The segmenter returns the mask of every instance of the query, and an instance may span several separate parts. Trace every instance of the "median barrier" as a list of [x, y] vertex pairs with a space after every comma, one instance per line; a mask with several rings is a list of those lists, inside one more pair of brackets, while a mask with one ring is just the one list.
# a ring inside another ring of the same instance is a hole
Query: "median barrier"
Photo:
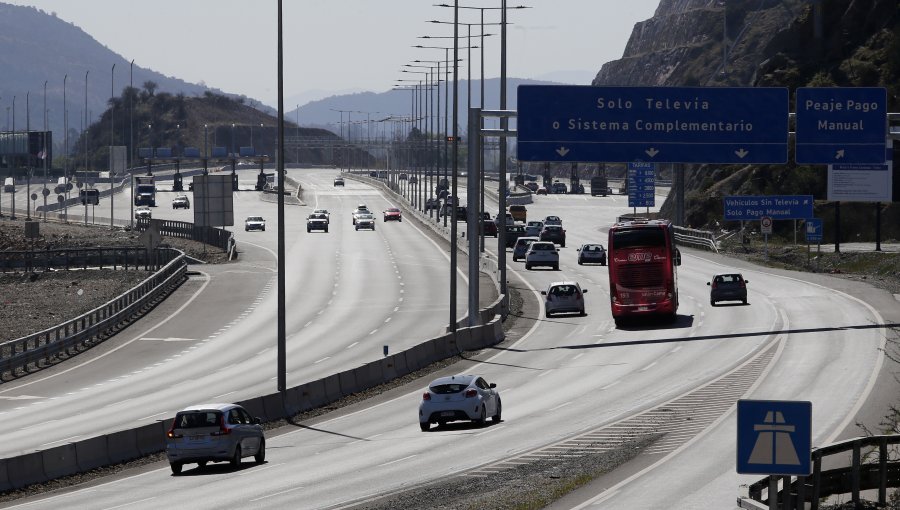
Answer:
[[164, 428], [164, 421], [157, 421], [140, 427], [135, 429], [137, 450], [143, 455], [155, 453], [166, 449], [166, 436], [167, 428]]
[[301, 406], [305, 408], [315, 408], [324, 405], [329, 402], [327, 396], [325, 379], [319, 379], [300, 386], [300, 396]]
[[0, 459], [0, 493], [4, 492], [8, 490], [12, 489], [9, 479], [8, 472], [8, 464], [10, 462], [6, 459]]
[[11, 488], [21, 488], [29, 485], [46, 481], [46, 477], [43, 467], [43, 454], [40, 452], [33, 452], [8, 459], [7, 464], [8, 476]]
[[342, 371], [338, 374], [341, 394], [341, 396], [347, 396], [359, 391], [355, 375], [355, 369]]
[[370, 362], [355, 370], [356, 374], [356, 382], [360, 389], [362, 390], [374, 387], [379, 385], [386, 380], [383, 373], [383, 368], [382, 360], [375, 360], [377, 361]]
[[141, 456], [137, 446], [137, 440], [136, 429], [128, 429], [116, 432], [107, 435], [107, 445], [109, 461], [114, 464], [134, 459]]
[[[429, 342], [433, 345], [433, 355], [430, 359], [429, 363], [452, 356], [457, 352], [452, 333], [447, 335], [434, 339]], [[457, 336], [461, 334], [461, 330], [457, 330]]]
[[383, 378], [383, 382], [389, 381], [398, 377], [400, 373], [397, 368], [396, 363], [397, 358], [396, 355], [391, 355], [393, 356], [386, 357], [378, 361], [381, 365], [381, 371]]
[[107, 436], [100, 436], [78, 441], [75, 443], [76, 453], [76, 459], [79, 469], [83, 472], [104, 466], [110, 463], [108, 452]]
[[264, 417], [266, 421], [272, 421], [284, 418], [285, 416], [285, 407], [282, 395], [279, 391], [275, 393], [269, 394], [262, 397], [263, 404], [265, 415]]
[[427, 366], [434, 360], [434, 341], [436, 340], [445, 338], [447, 334], [434, 340], [427, 341], [417, 345], [406, 351], [406, 359], [410, 372], [418, 370]]
[[289, 388], [284, 392], [284, 399], [283, 403], [284, 411], [287, 417], [295, 415], [309, 409], [308, 407], [304, 407], [304, 402], [301, 397], [302, 389], [306, 385]]
[[323, 379], [325, 390], [325, 404], [339, 400], [343, 395], [341, 392], [340, 374], [334, 374]]
[[265, 414], [265, 410], [262, 397], [258, 397], [246, 400], [237, 403], [246, 409], [250, 415], [254, 417], [258, 417], [262, 418]]
[[52, 479], [75, 474], [79, 472], [76, 447], [74, 443], [67, 444], [48, 449], [41, 452], [43, 456], [42, 461], [45, 479]]

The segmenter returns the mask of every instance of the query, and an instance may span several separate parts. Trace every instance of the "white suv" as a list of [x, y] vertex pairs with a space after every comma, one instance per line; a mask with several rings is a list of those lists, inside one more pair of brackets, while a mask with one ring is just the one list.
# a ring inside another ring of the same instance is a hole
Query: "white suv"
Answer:
[[585, 310], [585, 303], [583, 294], [587, 293], [587, 289], [582, 290], [577, 282], [568, 281], [552, 282], [546, 290], [540, 292], [545, 298], [545, 315], [548, 319], [553, 313], [572, 312], [576, 312], [582, 316], [586, 315]]
[[525, 264], [526, 270], [536, 266], [548, 266], [555, 270], [559, 270], [559, 253], [554, 243], [545, 241], [533, 241], [530, 245], [525, 255]]
[[178, 475], [185, 463], [197, 463], [201, 469], [209, 462], [228, 461], [234, 467], [239, 467], [243, 457], [252, 456], [257, 463], [265, 462], [265, 436], [259, 418], [252, 417], [244, 408], [236, 404], [223, 404], [219, 403], [190, 406], [177, 413], [166, 435], [166, 452], [173, 474]]

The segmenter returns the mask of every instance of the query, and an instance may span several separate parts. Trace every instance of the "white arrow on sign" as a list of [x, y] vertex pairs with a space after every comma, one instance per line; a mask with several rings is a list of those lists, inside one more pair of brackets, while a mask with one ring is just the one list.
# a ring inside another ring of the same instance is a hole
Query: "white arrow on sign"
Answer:
[[739, 158], [743, 159], [749, 152], [742, 148], [737, 151], [735, 151], [735, 153]]
[[836, 152], [835, 159], [840, 159], [844, 158], [845, 154], [845, 150], [841, 149]]
[[659, 152], [657, 149], [651, 147], [651, 148], [645, 151], [646, 155], [647, 153], [651, 158], [656, 156]]
[[567, 153], [571, 151], [570, 150], [563, 146], [556, 150], [556, 151], [561, 157], [565, 157]]

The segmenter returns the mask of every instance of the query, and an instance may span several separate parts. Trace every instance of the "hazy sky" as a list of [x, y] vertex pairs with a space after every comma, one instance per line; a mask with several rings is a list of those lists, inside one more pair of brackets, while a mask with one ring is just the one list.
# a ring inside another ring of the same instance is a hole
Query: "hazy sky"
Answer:
[[[34, 6], [75, 24], [123, 58], [164, 74], [275, 104], [277, 97], [277, 53], [276, 49], [277, 1], [271, 0], [0, 0], [9, 3]], [[428, 20], [453, 21], [453, 9], [433, 6], [437, 3], [454, 3], [449, 0], [284, 0], [285, 97], [322, 97], [344, 91], [367, 90], [381, 92], [390, 89], [398, 79], [418, 77], [399, 71], [414, 60], [444, 60], [443, 50], [417, 49], [412, 45], [452, 46], [452, 38], [424, 40], [418, 36], [453, 36], [453, 25], [431, 24]], [[508, 76], [513, 77], [564, 80], [568, 71], [572, 83], [587, 83], [605, 62], [620, 58], [635, 23], [651, 17], [660, 0], [508, 0], [508, 6], [526, 5], [533, 8], [508, 11]], [[499, 77], [499, 26], [486, 26], [484, 32], [497, 34], [486, 39], [485, 77]], [[479, 10], [460, 9], [460, 23], [480, 23]], [[461, 0], [460, 6], [499, 7], [501, 0]], [[498, 10], [485, 11], [485, 24], [500, 22]], [[473, 49], [473, 79], [480, 74], [479, 54]], [[460, 36], [467, 35], [467, 27], [460, 26]], [[481, 27], [472, 26], [473, 40]], [[463, 67], [459, 74], [465, 79], [467, 70]]]

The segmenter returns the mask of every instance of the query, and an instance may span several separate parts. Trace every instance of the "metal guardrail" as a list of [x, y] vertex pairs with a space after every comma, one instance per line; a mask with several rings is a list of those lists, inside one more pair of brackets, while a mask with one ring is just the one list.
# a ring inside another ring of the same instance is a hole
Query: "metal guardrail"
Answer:
[[48, 329], [17, 339], [0, 343], [0, 382], [7, 376], [14, 376], [18, 370], [28, 371], [30, 365], [56, 357], [65, 352], [70, 352], [88, 341], [105, 339], [122, 326], [143, 313], [143, 311], [169, 294], [185, 280], [187, 268], [184, 253], [174, 249], [162, 248], [155, 251], [171, 252], [164, 256], [171, 259], [166, 265], [139, 284], [120, 296], [80, 316]]
[[153, 260], [158, 257], [149, 257], [146, 247], [141, 246], [130, 246], [126, 247], [99, 247], [64, 249], [55, 249], [20, 251], [0, 251], [0, 273], [16, 271], [32, 272], [38, 270], [69, 269], [105, 268], [129, 270], [129, 268], [138, 269], [142, 267], [146, 270], [157, 269], [162, 265], [171, 261], [174, 256], [167, 255], [161, 260]]
[[233, 234], [226, 230], [215, 227], [205, 226], [199, 226], [192, 223], [179, 221], [155, 219], [139, 219], [135, 221], [135, 230], [143, 231], [150, 227], [151, 222], [156, 222], [161, 236], [179, 237], [205, 243], [218, 248], [226, 252], [232, 247], [233, 239]]
[[[776, 494], [769, 494], [763, 499], [763, 491], [768, 489], [769, 477], [749, 486], [749, 498], [754, 501], [768, 503], [770, 498], [775, 497], [783, 509], [806, 508], [805, 504], [809, 502], [811, 510], [818, 510], [822, 498], [834, 495], [850, 494], [855, 508], [863, 508], [859, 493], [864, 490], [878, 490], [878, 506], [883, 509], [887, 503], [887, 488], [900, 487], [900, 461], [891, 461], [888, 449], [888, 445], [900, 445], [900, 435], [880, 435], [846, 440], [813, 450], [812, 454], [813, 472], [809, 477], [783, 477], [782, 489]], [[822, 471], [822, 458], [847, 452], [851, 453], [851, 466]], [[877, 463], [863, 463], [863, 449], [869, 449], [873, 453], [877, 450]], [[743, 502], [739, 498], [738, 505]]]
[[696, 247], [704, 249], [718, 253], [718, 244], [713, 232], [676, 226], [675, 225], [674, 230], [675, 239], [678, 244]]

